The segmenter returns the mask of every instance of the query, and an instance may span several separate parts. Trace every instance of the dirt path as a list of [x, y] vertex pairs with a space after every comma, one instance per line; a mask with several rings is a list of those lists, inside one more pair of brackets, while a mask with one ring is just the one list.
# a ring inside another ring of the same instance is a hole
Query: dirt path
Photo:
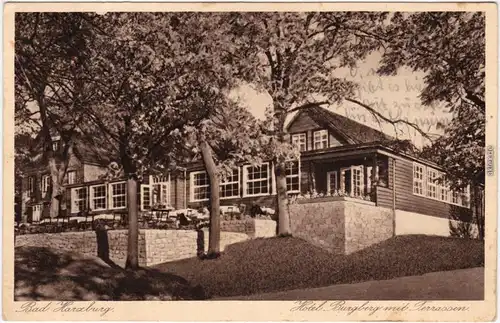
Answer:
[[255, 295], [224, 298], [235, 300], [479, 300], [484, 299], [484, 268], [479, 267], [467, 269], [429, 273], [421, 276], [409, 276], [389, 280], [373, 281], [351, 284], [334, 285], [325, 287], [305, 289]]

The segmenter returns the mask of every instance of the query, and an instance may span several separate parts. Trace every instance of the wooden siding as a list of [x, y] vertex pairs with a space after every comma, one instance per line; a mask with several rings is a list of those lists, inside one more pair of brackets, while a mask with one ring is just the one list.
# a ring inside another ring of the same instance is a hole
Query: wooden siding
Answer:
[[300, 115], [290, 124], [288, 128], [288, 132], [292, 134], [295, 133], [301, 133], [309, 131], [313, 129], [321, 129], [321, 127], [311, 118], [305, 113], [300, 113]]
[[393, 190], [385, 187], [377, 186], [376, 189], [376, 205], [382, 207], [391, 208], [392, 210], [393, 206]]
[[330, 130], [329, 132], [329, 147], [336, 147], [344, 145], [342, 140], [338, 137], [334, 135]]
[[330, 129], [326, 129], [314, 121], [310, 116], [305, 113], [301, 113], [288, 127], [288, 131], [290, 135], [290, 139], [292, 134], [306, 133], [306, 141], [307, 145], [306, 149], [309, 151], [314, 150], [313, 137], [314, 139], [314, 131], [321, 130], [328, 130], [328, 147], [336, 147], [341, 146], [345, 144], [345, 140], [343, 140], [341, 136], [334, 132]]
[[[449, 218], [451, 213], [456, 212], [457, 207], [448, 203], [413, 194], [413, 165], [412, 161], [399, 159], [394, 162], [396, 163], [395, 172], [393, 170], [394, 166], [393, 162], [389, 162], [389, 181], [390, 185], [389, 188], [395, 187], [396, 191], [396, 209], [444, 218]], [[386, 204], [385, 191], [382, 195], [380, 202], [378, 200], [376, 204]], [[395, 180], [392, 178], [394, 173], [395, 173]], [[392, 208], [392, 196], [390, 204]]]

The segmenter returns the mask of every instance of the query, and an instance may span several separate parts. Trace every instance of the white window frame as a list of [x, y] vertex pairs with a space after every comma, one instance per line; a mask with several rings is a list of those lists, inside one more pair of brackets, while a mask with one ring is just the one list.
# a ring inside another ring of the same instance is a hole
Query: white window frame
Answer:
[[[427, 167], [426, 175], [426, 179], [427, 183], [426, 190], [427, 195], [426, 196], [432, 199], [438, 199], [438, 185], [437, 180], [439, 176], [438, 171], [429, 167]], [[433, 191], [435, 196], [430, 195], [431, 193], [432, 195]]]
[[59, 140], [53, 140], [52, 143], [52, 150], [55, 152], [59, 151], [60, 145], [60, 144]]
[[[152, 201], [152, 192], [151, 185], [147, 184], [141, 184], [140, 188], [141, 204], [141, 211], [149, 210], [151, 209], [153, 204]], [[149, 202], [149, 206], [147, 208], [144, 203], [146, 195], [147, 197]], [[146, 192], [147, 189], [147, 194]]]
[[[313, 132], [313, 148], [314, 150], [318, 150], [328, 148], [328, 142], [329, 138], [328, 137], [329, 135], [328, 130], [324, 129], [320, 130], [318, 130]], [[317, 148], [317, 143], [321, 146], [323, 146], [321, 148]]]
[[[414, 162], [413, 165], [413, 171], [412, 175], [413, 179], [412, 183], [412, 190], [414, 195], [416, 195], [426, 197], [426, 177], [427, 175], [426, 170], [426, 166]], [[416, 169], [421, 170], [421, 178], [415, 176], [416, 174]], [[420, 184], [421, 192], [418, 191], [416, 184]]]
[[[441, 201], [449, 203], [451, 201], [450, 199], [451, 195], [450, 194], [450, 188], [445, 184], [439, 186], [439, 198]], [[443, 198], [444, 195], [444, 200]]]
[[[339, 189], [338, 186], [338, 171], [328, 171], [327, 174], [327, 189], [329, 190], [327, 193], [331, 194]], [[331, 188], [331, 175], [334, 175], [334, 185], [335, 183], [333, 190]]]
[[[355, 165], [348, 167], [344, 167], [340, 169], [340, 183], [341, 191], [347, 193], [349, 193], [349, 195], [358, 196], [364, 196], [364, 166], [362, 165]], [[351, 192], [346, 192], [345, 185], [345, 174], [346, 170], [350, 170], [351, 172], [350, 180], [351, 188]], [[355, 171], [360, 172], [359, 194], [357, 194], [355, 187], [359, 187], [356, 185], [354, 175]]]
[[306, 133], [295, 133], [297, 134], [292, 134], [292, 144], [296, 145], [299, 149], [300, 152], [305, 151], [307, 151], [307, 137]]
[[41, 185], [41, 190], [42, 194], [46, 194], [48, 191], [50, 184], [50, 179], [51, 179], [50, 175], [42, 175], [41, 180], [40, 187]]
[[[88, 189], [87, 185], [82, 187], [76, 187], [71, 189], [71, 213], [77, 213], [83, 211], [86, 207], [87, 209], [89, 198]], [[80, 190], [85, 190], [85, 198], [78, 198], [77, 190], [78, 191]], [[81, 201], [85, 201], [84, 209], [80, 210], [78, 207], [78, 202], [80, 202]]]
[[[287, 172], [285, 172], [285, 175], [287, 183], [286, 182], [287, 189], [287, 193], [290, 194], [300, 193], [301, 189], [301, 178], [300, 174], [301, 166], [300, 160], [294, 162], [297, 163], [297, 173], [295, 174], [287, 174]], [[296, 190], [288, 190], [288, 179], [298, 178], [298, 189]], [[287, 162], [286, 167], [286, 171], [288, 170], [290, 162]]]
[[[274, 190], [271, 184], [272, 172], [273, 174], [272, 169], [270, 163], [264, 163], [262, 164], [257, 166], [247, 165], [243, 166], [243, 197], [247, 197], [264, 196], [271, 195]], [[248, 174], [248, 169], [254, 167], [261, 167], [265, 166], [268, 167], [267, 168], [267, 193], [262, 193], [252, 194], [248, 193], [249, 185], [251, 183], [261, 182], [265, 180], [262, 178], [249, 180], [251, 179], [248, 179], [249, 172]]]
[[[99, 185], [94, 185], [90, 186], [89, 191], [89, 197], [90, 209], [93, 211], [106, 210], [108, 205], [107, 196], [108, 196], [107, 187], [104, 183]], [[104, 196], [94, 197], [95, 190], [99, 187], [103, 187], [104, 189]], [[98, 200], [103, 200], [104, 198], [104, 206], [99, 208], [95, 208], [95, 201]]]
[[[233, 175], [235, 170], [237, 173], [237, 180], [235, 181], [222, 181], [222, 179], [221, 178], [220, 185], [220, 199], [226, 199], [239, 198], [240, 196], [240, 185], [241, 173], [240, 168], [238, 168], [233, 170]], [[237, 186], [237, 193], [236, 195], [228, 196], [222, 196], [223, 188], [224, 186], [233, 185], [236, 184]]]
[[[43, 209], [43, 205], [41, 204], [36, 204], [32, 206], [32, 222], [39, 222], [41, 219], [41, 217]], [[36, 214], [36, 218], [35, 216]]]
[[[119, 181], [121, 182], [117, 182], [109, 183], [108, 191], [109, 193], [109, 202], [108, 209], [113, 210], [119, 209], [123, 209], [127, 208], [127, 185], [126, 181]], [[114, 206], [114, 198], [117, 197], [121, 197], [123, 196], [124, 198], [124, 206]], [[125, 187], [123, 194], [115, 194], [114, 190], [114, 186], [116, 186], [117, 185], [124, 185]]]
[[70, 184], [75, 184], [76, 182], [76, 171], [72, 170], [67, 172], [67, 184], [72, 185]]
[[[445, 183], [438, 183], [440, 177], [444, 176], [444, 173], [433, 168], [413, 161], [413, 194], [415, 195], [442, 202], [467, 208], [470, 208], [470, 203], [463, 203], [463, 195], [470, 201], [470, 195], [467, 190], [469, 187], [463, 192], [458, 192], [450, 189], [449, 185]], [[415, 190], [415, 183], [418, 179], [415, 178], [415, 167], [421, 167], [425, 175], [421, 181], [423, 189], [422, 194], [418, 194]], [[428, 192], [430, 187], [436, 187], [436, 197], [429, 196]], [[434, 182], [430, 182], [428, 172], [430, 171], [435, 180]], [[446, 198], [444, 199], [441, 197], [444, 189]]]
[[[196, 171], [190, 173], [190, 200], [191, 202], [195, 202], [208, 201], [208, 198], [199, 199], [195, 199], [195, 188], [206, 188], [206, 189], [209, 195], [210, 187], [207, 171]], [[204, 185], [196, 185], [195, 187], [195, 175], [199, 175], [197, 174], [204, 174], [207, 178], [206, 184]]]
[[[157, 176], [150, 176], [149, 189], [150, 187], [150, 200], [151, 206], [156, 205], [154, 204], [161, 203], [171, 207], [171, 178], [169, 172], [168, 176], [163, 175]], [[159, 201], [156, 201], [155, 190], [157, 186], [159, 190]]]

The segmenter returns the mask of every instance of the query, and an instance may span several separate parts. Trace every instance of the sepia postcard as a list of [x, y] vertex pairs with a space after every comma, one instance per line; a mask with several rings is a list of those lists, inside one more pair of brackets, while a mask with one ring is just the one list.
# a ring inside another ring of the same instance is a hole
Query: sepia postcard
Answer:
[[10, 3], [4, 5], [3, 188], [3, 320], [29, 321], [495, 321], [497, 313], [497, 183], [498, 35], [497, 6], [493, 3], [89, 3]]

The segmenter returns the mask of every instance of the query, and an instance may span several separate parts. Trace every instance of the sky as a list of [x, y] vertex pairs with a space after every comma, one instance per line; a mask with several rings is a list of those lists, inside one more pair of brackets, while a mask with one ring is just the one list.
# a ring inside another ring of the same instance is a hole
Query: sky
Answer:
[[[424, 85], [423, 81], [425, 74], [401, 68], [395, 76], [378, 76], [375, 72], [381, 57], [380, 53], [373, 53], [355, 69], [351, 70], [346, 68], [337, 70], [338, 75], [359, 83], [359, 89], [354, 98], [375, 108], [378, 112], [392, 120], [401, 118], [415, 123], [428, 134], [442, 134], [442, 130], [435, 127], [437, 123], [447, 124], [451, 119], [451, 115], [442, 108], [423, 106], [418, 96]], [[342, 105], [329, 105], [330, 110], [388, 134], [396, 137], [396, 132], [391, 124], [382, 122], [381, 126], [367, 110], [354, 103], [345, 101]], [[270, 106], [272, 101], [269, 95], [257, 92], [249, 86], [242, 86], [236, 94], [244, 105], [257, 117], [263, 119], [266, 107]], [[414, 130], [405, 125], [401, 125], [396, 128], [398, 129], [397, 137], [401, 139], [410, 139], [418, 148], [429, 142]], [[288, 115], [289, 120], [294, 115]]]

